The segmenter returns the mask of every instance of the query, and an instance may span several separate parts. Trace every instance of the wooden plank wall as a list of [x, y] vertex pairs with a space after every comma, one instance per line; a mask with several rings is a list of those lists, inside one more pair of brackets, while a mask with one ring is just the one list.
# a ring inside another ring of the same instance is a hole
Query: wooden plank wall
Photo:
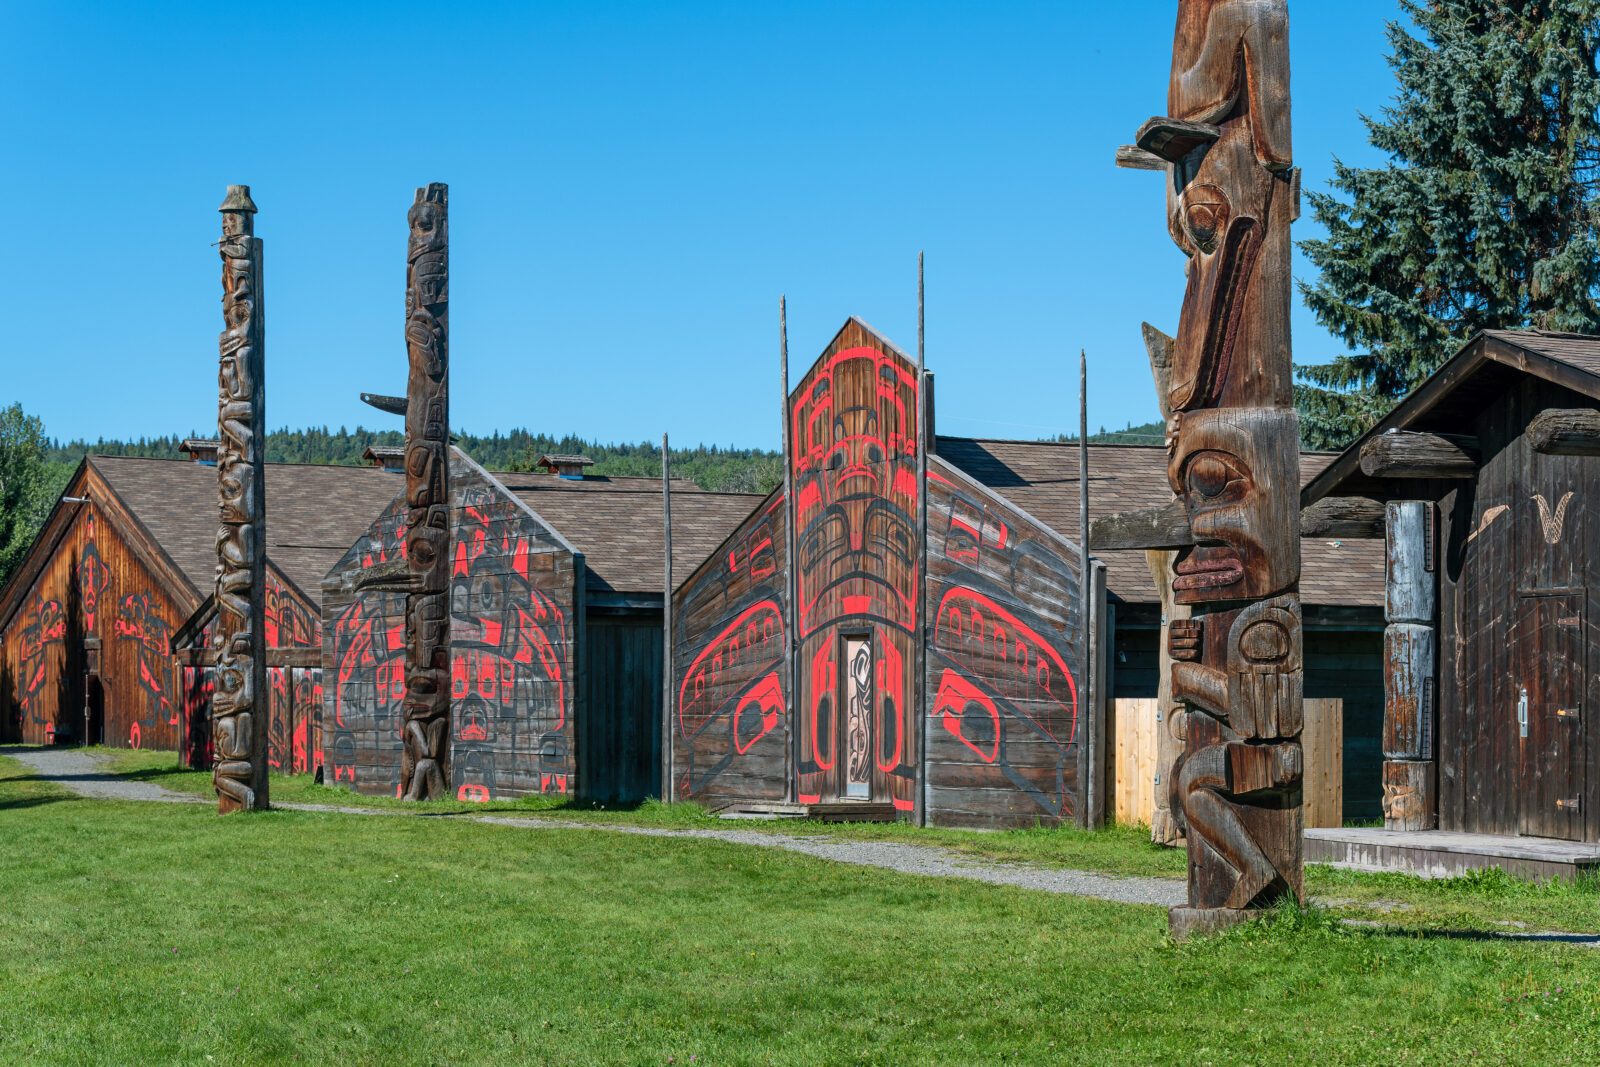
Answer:
[[324, 579], [322, 602], [324, 665], [324, 706], [325, 782], [372, 795], [394, 795], [399, 788], [401, 703], [404, 693], [404, 594], [353, 587], [362, 574], [403, 559], [405, 503], [402, 496], [395, 497]]
[[[1148, 826], [1154, 807], [1157, 701], [1153, 698], [1119, 698], [1114, 702], [1112, 736], [1107, 747], [1112, 759], [1111, 782], [1113, 817], [1119, 824]], [[1338, 698], [1307, 698], [1305, 702], [1305, 726], [1303, 737], [1305, 768], [1305, 827], [1341, 827], [1344, 819], [1344, 705]]]
[[[0, 734], [32, 744], [51, 744], [58, 731], [78, 741], [84, 734], [84, 639], [97, 636], [101, 642], [101, 742], [113, 746], [180, 751], [188, 733], [181, 677], [169, 651], [170, 637], [194, 608], [192, 591], [183, 591], [183, 602], [147, 569], [97, 504], [78, 506], [52, 555], [24, 594], [23, 604], [0, 639]], [[78, 496], [92, 492], [103, 499], [111, 494], [90, 470], [70, 491]]]
[[454, 453], [450, 473], [454, 529], [451, 601], [453, 788], [459, 800], [488, 800], [538, 794], [568, 796], [578, 792], [574, 747], [578, 633], [576, 560], [558, 538], [480, 467]]
[[[801, 804], [837, 799], [850, 768], [858, 764], [870, 781], [871, 800], [890, 803], [907, 817], [914, 810], [918, 785], [916, 643], [922, 606], [918, 527], [918, 393], [915, 365], [858, 321], [851, 318], [790, 395], [789, 432], [794, 531], [798, 668], [795, 672], [798, 727], [795, 792]], [[841, 707], [844, 640], [867, 636], [871, 679], [862, 732], [852, 730], [853, 713]]]
[[580, 773], [586, 800], [611, 805], [631, 805], [660, 794], [663, 633], [660, 613], [601, 615], [591, 609], [585, 622], [585, 668], [582, 674], [586, 687], [584, 713], [577, 732]]
[[[457, 798], [482, 801], [534, 794], [569, 795], [577, 790], [573, 747], [576, 643], [576, 560], [563, 544], [509, 493], [479, 468], [456, 452], [450, 472], [453, 530], [451, 594], [452, 736], [452, 786]], [[323, 699], [330, 781], [373, 795], [392, 795], [399, 787], [401, 706], [404, 696], [404, 595], [372, 589], [351, 591], [361, 572], [402, 558], [405, 503], [397, 496], [323, 583], [324, 661], [334, 672]]]
[[673, 650], [675, 698], [671, 731], [675, 799], [700, 801], [713, 805], [734, 801], [780, 801], [786, 799], [788, 756], [791, 734], [786, 575], [787, 555], [784, 524], [788, 521], [781, 490], [773, 494], [675, 593]]
[[927, 661], [929, 720], [927, 726], [928, 822], [938, 825], [1013, 826], [1071, 822], [1083, 801], [1075, 747], [1084, 743], [1089, 717], [1087, 685], [1078, 676], [1087, 634], [1078, 591], [1082, 565], [1074, 552], [954, 467], [930, 457], [927, 608], [932, 625]]

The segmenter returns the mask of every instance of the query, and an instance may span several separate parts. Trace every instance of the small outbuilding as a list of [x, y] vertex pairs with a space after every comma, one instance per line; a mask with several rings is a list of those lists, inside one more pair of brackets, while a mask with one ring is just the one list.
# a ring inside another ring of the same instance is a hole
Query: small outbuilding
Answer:
[[1476, 337], [1305, 487], [1303, 504], [1339, 497], [1367, 498], [1387, 507], [1388, 571], [1384, 785], [1388, 828], [1600, 842], [1600, 731], [1589, 724], [1600, 705], [1600, 353], [1600, 338], [1547, 332], [1490, 331]]

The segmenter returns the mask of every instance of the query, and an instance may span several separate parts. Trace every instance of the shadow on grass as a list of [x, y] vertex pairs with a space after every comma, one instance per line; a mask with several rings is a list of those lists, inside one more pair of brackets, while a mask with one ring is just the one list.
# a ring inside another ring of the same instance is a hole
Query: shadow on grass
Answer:
[[1359, 920], [1345, 920], [1348, 924], [1373, 935], [1409, 939], [1466, 941], [1473, 942], [1524, 942], [1570, 944], [1600, 949], [1600, 934], [1569, 933], [1552, 931], [1540, 932], [1525, 932], [1472, 929], [1418, 929]]
[[[82, 798], [68, 794], [66, 795], [47, 795], [19, 797], [7, 799], [0, 799], [0, 811], [6, 811], [26, 809], [66, 801], [77, 801]], [[43, 780], [41, 779], [15, 778], [9, 781]]]

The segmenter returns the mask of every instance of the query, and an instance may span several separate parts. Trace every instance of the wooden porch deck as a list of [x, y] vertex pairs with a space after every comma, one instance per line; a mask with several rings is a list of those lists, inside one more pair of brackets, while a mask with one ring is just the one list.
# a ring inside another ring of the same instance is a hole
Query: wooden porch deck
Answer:
[[1570, 879], [1584, 872], [1600, 872], [1600, 845], [1530, 837], [1499, 836], [1441, 831], [1404, 832], [1362, 828], [1330, 828], [1305, 830], [1305, 861], [1365, 871], [1394, 871], [1429, 878], [1455, 877], [1472, 870], [1498, 867], [1515, 876], [1533, 879]]

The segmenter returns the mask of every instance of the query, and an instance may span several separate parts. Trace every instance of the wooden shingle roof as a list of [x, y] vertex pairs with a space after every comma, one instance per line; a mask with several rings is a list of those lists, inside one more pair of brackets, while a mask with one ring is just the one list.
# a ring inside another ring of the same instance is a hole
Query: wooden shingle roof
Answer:
[[[939, 436], [937, 454], [1074, 543], [1080, 543], [1078, 523], [1078, 446], [1074, 443], [981, 440]], [[1305, 539], [1303, 543], [1302, 597], [1307, 605], [1365, 607], [1384, 603], [1384, 553], [1382, 541]], [[1089, 451], [1090, 518], [1160, 506], [1174, 499], [1168, 482], [1166, 450], [1159, 446], [1091, 445]], [[1156, 603], [1157, 595], [1143, 551], [1108, 551], [1095, 554], [1106, 564], [1108, 588], [1114, 598], [1126, 603]], [[1333, 457], [1327, 454], [1306, 453], [1301, 456], [1302, 484], [1324, 469]]]
[[1600, 337], [1565, 333], [1496, 330], [1478, 334], [1370, 429], [1337, 456], [1302, 491], [1303, 508], [1329, 496], [1368, 496], [1382, 500], [1396, 488], [1395, 482], [1367, 477], [1360, 469], [1361, 448], [1375, 436], [1394, 430], [1452, 433], [1467, 425], [1484, 406], [1530, 375], [1600, 401]]
[[[495, 472], [495, 477], [585, 556], [590, 591], [656, 595], [662, 592], [664, 538], [661, 485], [657, 479], [633, 478], [567, 480], [544, 474]], [[754, 494], [704, 492], [692, 483], [674, 479], [672, 498], [674, 578], [680, 580], [703, 562], [765, 498]]]
[[[315, 605], [320, 602], [321, 579], [403, 486], [401, 476], [375, 467], [286, 464], [266, 464], [267, 560]], [[90, 456], [88, 461], [186, 578], [200, 600], [210, 595], [216, 563], [217, 499], [217, 467], [189, 461], [117, 456]]]

